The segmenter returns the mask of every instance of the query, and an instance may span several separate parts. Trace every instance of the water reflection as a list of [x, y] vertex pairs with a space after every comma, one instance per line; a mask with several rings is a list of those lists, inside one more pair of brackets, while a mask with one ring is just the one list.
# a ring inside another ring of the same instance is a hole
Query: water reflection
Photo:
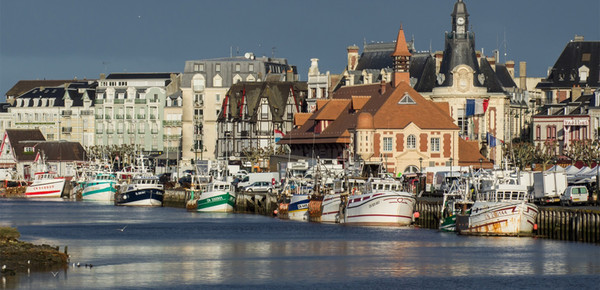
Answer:
[[1, 284], [29, 288], [140, 288], [171, 288], [205, 285], [270, 285], [276, 287], [278, 281], [285, 281], [286, 285], [343, 285], [360, 282], [361, 287], [369, 288], [373, 281], [394, 281], [410, 279], [417, 281], [470, 281], [475, 278], [482, 278], [486, 281], [501, 278], [514, 281], [518, 277], [588, 275], [592, 277], [600, 277], [600, 253], [598, 246], [527, 238], [481, 237], [466, 237], [429, 230], [410, 228], [375, 228], [293, 222], [252, 215], [203, 215], [170, 208], [127, 208], [85, 203], [59, 203], [25, 202], [0, 200], [0, 223], [18, 226], [24, 240], [61, 246], [68, 245], [72, 263], [92, 264], [93, 268], [72, 266], [55, 277], [50, 273], [33, 273], [21, 276], [12, 284], [8, 281]]

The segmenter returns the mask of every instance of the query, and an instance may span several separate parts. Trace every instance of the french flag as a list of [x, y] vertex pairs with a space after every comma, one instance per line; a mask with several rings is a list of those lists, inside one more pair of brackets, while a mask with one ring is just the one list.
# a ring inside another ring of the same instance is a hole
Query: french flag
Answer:
[[277, 129], [274, 129], [274, 134], [275, 142], [278, 142], [282, 137], [283, 139], [284, 134], [283, 132]]

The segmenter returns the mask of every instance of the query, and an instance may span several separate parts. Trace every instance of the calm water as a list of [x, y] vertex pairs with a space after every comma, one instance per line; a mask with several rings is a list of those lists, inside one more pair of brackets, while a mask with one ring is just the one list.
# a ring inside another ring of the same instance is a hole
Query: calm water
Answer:
[[174, 208], [135, 208], [83, 202], [12, 200], [0, 199], [0, 225], [17, 227], [23, 240], [60, 246], [68, 245], [71, 263], [94, 264], [93, 268], [71, 266], [55, 276], [49, 272], [23, 274], [11, 283], [3, 282], [2, 286], [37, 289], [148, 288], [168, 289], [229, 288], [277, 288], [284, 287], [313, 289], [348, 288], [370, 289], [377, 288], [437, 288], [456, 289], [557, 288], [600, 289], [600, 247], [595, 245], [526, 238], [469, 237], [423, 229], [399, 228], [357, 227], [284, 221], [264, 216], [239, 214], [200, 214]]

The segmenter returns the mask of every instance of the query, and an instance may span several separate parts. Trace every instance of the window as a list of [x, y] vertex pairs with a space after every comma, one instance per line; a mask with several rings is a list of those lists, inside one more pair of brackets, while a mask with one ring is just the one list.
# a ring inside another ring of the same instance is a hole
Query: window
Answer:
[[404, 95], [398, 103], [399, 104], [416, 104], [416, 102], [412, 99], [408, 93], [405, 93]]
[[221, 70], [221, 65], [220, 64], [216, 64], [215, 66], [215, 70], [216, 72], [220, 72]]
[[221, 87], [222, 85], [222, 80], [221, 76], [217, 75], [213, 78], [213, 86], [216, 87]]
[[216, 102], [220, 102], [220, 94], [216, 93], [218, 94], [215, 94], [216, 98]]
[[431, 145], [431, 152], [440, 152], [440, 138], [432, 138], [430, 139]]
[[536, 140], [540, 140], [541, 138], [541, 127], [542, 126], [538, 125], [536, 127]]
[[204, 70], [204, 64], [194, 64], [194, 71], [199, 72], [203, 72]]
[[457, 110], [458, 121], [457, 124], [460, 129], [460, 134], [466, 136], [468, 133], [468, 128], [469, 124], [468, 123], [468, 117], [465, 116], [465, 110], [461, 108]]
[[386, 152], [391, 152], [392, 150], [392, 137], [384, 137], [383, 140], [383, 151]]
[[249, 64], [249, 69], [248, 67], [249, 72], [254, 72], [254, 64]]
[[407, 137], [407, 148], [410, 149], [415, 149], [416, 147], [416, 137], [412, 134]]
[[238, 63], [236, 63], [235, 66], [235, 72], [240, 72], [241, 68], [241, 65]]

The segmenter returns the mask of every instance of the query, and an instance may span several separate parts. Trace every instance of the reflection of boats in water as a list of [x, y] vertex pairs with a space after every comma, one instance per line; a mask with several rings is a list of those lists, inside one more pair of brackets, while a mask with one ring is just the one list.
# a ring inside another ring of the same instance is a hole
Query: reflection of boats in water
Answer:
[[48, 171], [34, 173], [34, 181], [27, 188], [24, 195], [28, 198], [59, 198], [62, 196], [66, 183], [66, 179], [59, 177], [56, 172]]
[[351, 225], [367, 225], [390, 226], [406, 226], [412, 224], [414, 207], [416, 201], [413, 193], [402, 190], [402, 185], [400, 181], [392, 178], [370, 178], [365, 184], [363, 189], [358, 188], [352, 191], [355, 193], [349, 195], [345, 211], [345, 223]]
[[131, 182], [124, 187], [122, 191], [115, 196], [115, 205], [134, 206], [162, 206], [164, 194], [164, 190], [163, 185], [159, 183], [159, 178], [157, 177], [146, 174], [142, 174], [134, 177]]
[[116, 188], [117, 180], [115, 175], [108, 173], [97, 173], [91, 180], [85, 181], [82, 185], [83, 189], [81, 194], [83, 200], [106, 201], [112, 201], [116, 192]]
[[465, 214], [458, 214], [456, 222], [456, 227], [460, 234], [471, 235], [504, 235], [508, 236], [531, 235], [533, 230], [538, 211], [538, 207], [528, 201], [529, 197], [527, 186], [519, 184], [518, 179], [509, 178], [497, 179], [493, 186], [486, 188], [477, 194], [474, 202], [470, 210]]

